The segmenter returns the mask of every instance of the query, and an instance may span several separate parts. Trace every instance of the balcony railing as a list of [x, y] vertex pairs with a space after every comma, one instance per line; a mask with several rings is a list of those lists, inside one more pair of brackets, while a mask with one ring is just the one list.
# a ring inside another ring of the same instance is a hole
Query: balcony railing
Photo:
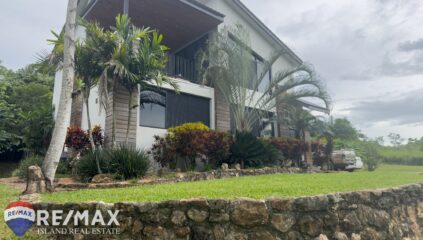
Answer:
[[169, 55], [169, 60], [166, 68], [166, 72], [168, 75], [177, 77], [194, 82], [195, 82], [196, 78], [195, 62], [194, 59], [188, 59], [180, 56], [174, 55]]

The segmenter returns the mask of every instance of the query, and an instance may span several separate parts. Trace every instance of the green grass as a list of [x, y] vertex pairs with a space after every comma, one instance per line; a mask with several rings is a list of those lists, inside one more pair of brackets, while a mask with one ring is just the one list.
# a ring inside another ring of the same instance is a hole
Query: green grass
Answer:
[[419, 175], [423, 171], [423, 167], [387, 165], [383, 165], [374, 172], [362, 171], [352, 173], [344, 172], [325, 174], [282, 174], [235, 178], [219, 180], [186, 183], [168, 184], [115, 189], [107, 189], [85, 190], [69, 192], [61, 192], [50, 194], [44, 194], [41, 198], [45, 201], [64, 203], [69, 202], [102, 201], [111, 203], [124, 201], [129, 202], [159, 201], [177, 199], [186, 199], [198, 197], [231, 199], [239, 197], [248, 197], [256, 199], [263, 199], [274, 196], [294, 197], [299, 196], [304, 196], [369, 189], [392, 187], [412, 183], [423, 182], [423, 175]]
[[13, 189], [6, 185], [0, 183], [0, 239], [4, 240], [9, 239], [17, 240], [18, 239], [32, 239], [30, 240], [42, 239], [44, 239], [39, 236], [37, 236], [33, 233], [27, 232], [23, 238], [17, 238], [4, 222], [4, 210], [10, 202], [18, 200], [19, 198], [20, 191], [15, 189]]

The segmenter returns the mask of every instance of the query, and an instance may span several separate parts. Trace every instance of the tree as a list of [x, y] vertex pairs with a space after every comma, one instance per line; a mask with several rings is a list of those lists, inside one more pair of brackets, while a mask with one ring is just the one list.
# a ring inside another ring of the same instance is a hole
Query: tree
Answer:
[[176, 82], [172, 79], [167, 77], [162, 74], [162, 70], [166, 67], [167, 59], [166, 51], [169, 49], [162, 44], [163, 36], [154, 31], [147, 28], [138, 28], [132, 24], [127, 15], [118, 15], [116, 18], [116, 25], [114, 28], [114, 47], [112, 57], [107, 63], [107, 71], [111, 73], [111, 77], [124, 86], [129, 94], [127, 127], [125, 143], [128, 144], [129, 134], [131, 122], [131, 117], [133, 109], [137, 108], [139, 103], [132, 104], [133, 94], [138, 94], [138, 85], [142, 89], [151, 84], [161, 85], [164, 83], [168, 83], [176, 89], [178, 89]]
[[390, 140], [391, 144], [395, 147], [397, 147], [401, 145], [404, 140], [402, 139], [400, 134], [396, 133], [390, 133], [388, 136], [388, 137]]
[[309, 111], [304, 110], [301, 108], [294, 107], [287, 111], [287, 114], [283, 122], [295, 132], [295, 137], [305, 143], [306, 133], [306, 132], [311, 130], [313, 126], [316, 121], [316, 117], [312, 115]]
[[76, 18], [77, 0], [69, 0], [67, 10], [67, 14], [65, 28], [64, 50], [63, 65], [63, 73], [62, 86], [55, 124], [50, 145], [44, 160], [42, 169], [46, 179], [46, 186], [47, 190], [52, 191], [54, 188], [54, 179], [57, 168], [63, 149], [69, 120], [71, 115], [72, 95], [75, 74], [74, 70], [75, 38]]
[[206, 50], [197, 52], [197, 69], [199, 69], [199, 76], [203, 83], [213, 85], [223, 96], [223, 97], [230, 106], [230, 110], [234, 121], [236, 131], [242, 132], [252, 130], [254, 126], [262, 120], [271, 118], [270, 113], [276, 108], [277, 104], [282, 104], [290, 106], [299, 99], [308, 97], [321, 99], [324, 103], [325, 107], [329, 107], [330, 99], [322, 84], [318, 79], [311, 67], [303, 65], [284, 71], [276, 73], [272, 78], [270, 83], [266, 85], [266, 79], [272, 66], [284, 52], [280, 52], [271, 57], [264, 64], [263, 68], [255, 73], [252, 69], [252, 58], [253, 54], [250, 48], [249, 34], [240, 24], [232, 28], [228, 28], [216, 33], [210, 38], [208, 46]]
[[339, 118], [341, 119], [335, 119], [331, 127], [332, 132], [333, 131], [335, 138], [341, 139], [344, 140], [358, 140], [358, 131], [354, 128], [352, 124], [348, 119], [344, 118]]

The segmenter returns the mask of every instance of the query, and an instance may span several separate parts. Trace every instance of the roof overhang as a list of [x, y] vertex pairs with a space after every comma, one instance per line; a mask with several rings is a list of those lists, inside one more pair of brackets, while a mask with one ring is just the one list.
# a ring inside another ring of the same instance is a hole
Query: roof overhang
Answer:
[[301, 99], [302, 100], [297, 100], [297, 101], [301, 106], [306, 108], [310, 110], [321, 112], [329, 115], [330, 113], [330, 109], [323, 107], [318, 105]]
[[[224, 15], [194, 0], [128, 0], [129, 4], [128, 10], [128, 14], [134, 24], [140, 27], [148, 27], [156, 29], [164, 36], [164, 43], [174, 51], [181, 48], [203, 36], [218, 26], [224, 19]], [[94, 20], [99, 22], [102, 26], [107, 27], [114, 25], [116, 16], [124, 11], [124, 0], [81, 0], [78, 14], [88, 20]]]

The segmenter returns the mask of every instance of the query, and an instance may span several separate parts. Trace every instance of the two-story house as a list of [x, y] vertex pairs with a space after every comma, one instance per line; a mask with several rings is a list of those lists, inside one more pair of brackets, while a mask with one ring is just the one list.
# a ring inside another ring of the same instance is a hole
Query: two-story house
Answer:
[[[130, 128], [130, 142], [141, 148], [148, 148], [152, 145], [154, 135], [164, 134], [167, 128], [179, 125], [188, 122], [202, 122], [211, 128], [224, 131], [230, 130], [231, 126], [229, 107], [223, 98], [216, 89], [198, 83], [196, 75], [195, 62], [195, 53], [204, 46], [211, 32], [216, 31], [224, 27], [239, 24], [243, 25], [251, 36], [252, 60], [256, 69], [260, 69], [263, 61], [274, 53], [282, 50], [286, 53], [278, 59], [268, 74], [269, 82], [272, 75], [280, 71], [293, 68], [302, 64], [302, 60], [292, 51], [239, 0], [80, 0], [78, 7], [78, 15], [86, 19], [98, 21], [102, 26], [106, 27], [114, 25], [115, 17], [120, 13], [127, 13], [135, 25], [154, 28], [164, 35], [164, 44], [170, 48], [168, 66], [165, 73], [177, 80], [180, 87], [180, 93], [176, 94], [170, 86], [162, 86], [163, 91], [157, 96], [162, 99], [160, 104], [141, 104], [137, 111], [132, 111], [132, 124]], [[119, 90], [112, 94], [110, 102], [116, 113], [116, 139], [118, 143], [124, 141], [127, 127], [128, 107], [127, 109], [128, 96], [125, 91]], [[110, 136], [112, 123], [110, 111], [100, 111], [97, 89], [93, 88], [89, 102], [91, 111], [91, 120], [93, 125], [99, 125], [105, 130], [106, 140]], [[74, 98], [70, 125], [77, 125], [87, 129], [87, 119], [84, 105], [80, 99]], [[56, 106], [59, 99], [61, 83], [61, 73], [57, 72], [53, 102]], [[285, 132], [280, 125], [276, 124], [267, 127], [272, 131], [275, 137]], [[83, 28], [78, 28], [78, 36], [83, 38], [84, 32]], [[310, 104], [304, 104], [319, 110], [324, 110]], [[144, 97], [142, 91], [138, 98]]]

